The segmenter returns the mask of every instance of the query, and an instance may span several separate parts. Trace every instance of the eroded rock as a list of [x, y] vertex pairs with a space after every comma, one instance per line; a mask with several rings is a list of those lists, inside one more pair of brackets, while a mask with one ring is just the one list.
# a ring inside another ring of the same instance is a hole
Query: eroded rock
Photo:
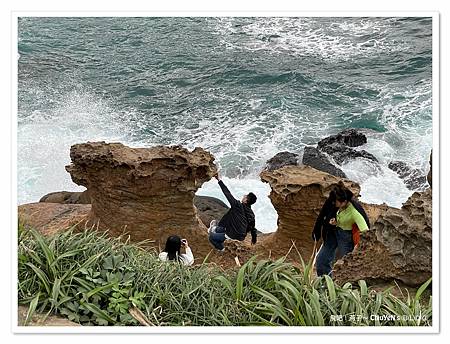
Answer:
[[367, 139], [365, 135], [354, 128], [350, 128], [343, 131], [335, 135], [330, 136], [321, 140], [318, 144], [318, 148], [321, 149], [324, 147], [335, 143], [347, 146], [348, 147], [357, 147], [367, 143]]
[[[276, 232], [267, 236], [264, 241], [265, 247], [275, 250], [287, 252], [293, 240], [304, 258], [308, 259], [312, 252], [313, 246], [311, 235], [316, 219], [322, 207], [332, 188], [342, 179], [331, 175], [308, 166], [287, 166], [274, 171], [263, 171], [260, 175], [262, 181], [267, 183], [271, 186], [272, 190], [269, 196], [278, 214], [278, 228]], [[360, 189], [358, 184], [347, 180], [343, 180], [346, 186], [349, 188], [358, 196]]]
[[35, 203], [23, 204], [18, 207], [18, 214], [19, 220], [27, 227], [31, 227], [46, 235], [51, 235], [61, 231], [65, 231], [75, 226], [83, 230], [88, 223], [88, 216], [92, 206], [88, 204], [66, 204], [39, 202]]
[[348, 147], [342, 144], [336, 143], [332, 143], [332, 144], [321, 147], [320, 150], [330, 155], [334, 160], [337, 164], [341, 165], [351, 160], [358, 158], [364, 158], [371, 161], [378, 162], [378, 159], [372, 154], [364, 150], [356, 150], [350, 147]]
[[180, 146], [160, 146], [148, 148], [131, 148], [119, 143], [90, 142], [71, 146], [70, 153], [72, 163], [65, 167], [75, 183], [86, 187], [90, 195], [92, 207], [89, 216], [89, 223], [98, 224], [100, 229], [107, 229], [111, 235], [118, 236], [128, 232], [132, 241], [154, 240], [156, 245], [162, 246], [169, 235], [177, 234], [197, 243], [199, 251], [206, 254], [210, 247], [207, 239], [206, 228], [200, 220], [193, 203], [195, 192], [217, 172], [213, 156], [201, 148], [196, 148], [191, 152]]
[[53, 192], [45, 195], [38, 201], [41, 202], [51, 203], [70, 204], [90, 204], [91, 202], [89, 194], [87, 190], [81, 192], [75, 192], [63, 191]]
[[351, 160], [358, 158], [364, 158], [376, 162], [378, 162], [377, 158], [372, 154], [362, 149], [353, 149], [366, 143], [367, 143], [367, 138], [363, 133], [355, 129], [351, 128], [352, 129], [347, 129], [335, 135], [330, 136], [323, 139], [318, 142], [317, 148], [321, 151], [326, 153], [333, 158], [333, 159], [337, 164], [341, 165]]
[[417, 286], [425, 282], [432, 275], [432, 207], [431, 188], [423, 192], [416, 192], [406, 201], [401, 209], [389, 208], [380, 215], [370, 231], [362, 234], [361, 247], [342, 259], [340, 263], [335, 265], [334, 270], [335, 277], [338, 282], [357, 281], [361, 279], [372, 281], [382, 280], [387, 281], [394, 279], [398, 280], [409, 286]]
[[302, 164], [310, 166], [316, 169], [330, 174], [342, 178], [346, 178], [345, 173], [340, 169], [334, 165], [326, 155], [316, 148], [311, 146], [307, 146], [304, 150]]
[[393, 161], [388, 164], [388, 168], [392, 170], [397, 173], [400, 178], [402, 179], [409, 190], [417, 190], [417, 189], [425, 186], [426, 182], [426, 178], [420, 169], [414, 169], [404, 162], [400, 161]]
[[265, 170], [272, 171], [280, 168], [286, 166], [294, 166], [298, 165], [299, 161], [299, 155], [291, 152], [284, 151], [284, 152], [277, 153], [277, 154], [266, 162]]
[[195, 196], [194, 203], [197, 209], [200, 218], [203, 224], [208, 228], [212, 220], [220, 220], [223, 216], [229, 209], [227, 205], [219, 199], [214, 197], [204, 196]]

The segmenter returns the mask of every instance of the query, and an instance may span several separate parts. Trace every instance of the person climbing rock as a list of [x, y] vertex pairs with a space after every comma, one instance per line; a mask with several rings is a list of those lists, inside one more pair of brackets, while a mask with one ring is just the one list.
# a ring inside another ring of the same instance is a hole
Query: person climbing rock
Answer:
[[218, 173], [214, 176], [218, 181], [218, 183], [222, 191], [230, 204], [230, 208], [218, 223], [216, 220], [212, 220], [208, 231], [209, 235], [209, 240], [216, 249], [220, 251], [224, 251], [224, 242], [228, 239], [232, 239], [242, 241], [246, 238], [247, 233], [250, 232], [252, 237], [251, 245], [256, 244], [257, 238], [257, 232], [255, 226], [255, 216], [251, 208], [252, 205], [256, 202], [257, 198], [255, 194], [251, 192], [243, 197], [241, 201], [236, 200], [220, 178]]
[[331, 275], [332, 265], [336, 256], [336, 248], [342, 257], [352, 251], [359, 243], [359, 233], [369, 229], [369, 220], [366, 213], [360, 203], [355, 199], [353, 194], [349, 189], [345, 187], [342, 180], [330, 193], [322, 208], [316, 221], [312, 235], [314, 242], [323, 238], [323, 243], [317, 255], [316, 262], [316, 269], [318, 277], [325, 274]]
[[[194, 257], [191, 248], [190, 248], [186, 239], [182, 239], [178, 236], [174, 235], [169, 237], [168, 237], [166, 242], [164, 251], [159, 254], [159, 259], [162, 261], [177, 261], [187, 266], [192, 265], [194, 261]], [[185, 254], [180, 253], [182, 245], [185, 249]]]

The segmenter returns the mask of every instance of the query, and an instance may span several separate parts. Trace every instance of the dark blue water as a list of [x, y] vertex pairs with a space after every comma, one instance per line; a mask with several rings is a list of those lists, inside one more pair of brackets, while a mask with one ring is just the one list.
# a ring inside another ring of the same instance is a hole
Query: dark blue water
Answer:
[[[429, 153], [432, 146], [431, 70], [432, 62], [432, 18], [78, 18], [19, 18], [18, 49], [19, 90], [18, 163], [19, 203], [35, 201], [48, 191], [77, 189], [63, 168], [69, 161], [70, 144], [90, 140], [120, 141], [133, 146], [148, 146], [158, 144], [181, 144], [190, 148], [201, 146], [212, 151], [229, 183], [240, 194], [251, 188], [266, 196], [268, 187], [258, 182], [258, 174], [267, 159], [283, 149], [299, 153], [305, 145], [314, 144], [321, 138], [349, 127], [368, 128], [369, 142], [363, 148], [377, 156], [383, 165], [380, 171], [361, 159], [344, 166], [345, 173], [362, 185], [363, 200], [400, 206], [411, 193], [387, 166], [392, 159], [400, 159], [426, 172]], [[259, 204], [261, 226], [272, 227], [276, 216], [267, 199]], [[216, 185], [207, 183], [200, 193], [220, 196]]]

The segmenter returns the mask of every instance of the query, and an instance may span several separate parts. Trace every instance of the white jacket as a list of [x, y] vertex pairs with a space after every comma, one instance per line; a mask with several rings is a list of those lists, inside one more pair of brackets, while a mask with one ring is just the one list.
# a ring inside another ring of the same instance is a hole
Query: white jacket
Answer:
[[[190, 247], [186, 247], [186, 253], [184, 254], [180, 254], [180, 260], [183, 264], [187, 266], [192, 265], [194, 261], [194, 257], [192, 251]], [[162, 261], [168, 261], [168, 253], [166, 252], [161, 252], [159, 255], [159, 259]]]

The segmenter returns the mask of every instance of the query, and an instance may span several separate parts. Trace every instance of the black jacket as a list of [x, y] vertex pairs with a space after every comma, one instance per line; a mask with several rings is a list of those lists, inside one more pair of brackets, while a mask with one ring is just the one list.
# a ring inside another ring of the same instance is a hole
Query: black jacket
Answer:
[[329, 223], [332, 218], [336, 218], [338, 208], [335, 206], [335, 202], [328, 198], [323, 205], [321, 210], [317, 218], [315, 223], [314, 228], [312, 235], [313, 240], [317, 241], [321, 238], [325, 240], [329, 231], [337, 227]]
[[218, 185], [221, 187], [222, 191], [230, 204], [230, 208], [227, 213], [223, 216], [218, 225], [225, 228], [225, 234], [232, 239], [243, 241], [244, 240], [248, 232], [251, 232], [252, 238], [252, 243], [256, 243], [257, 234], [255, 226], [255, 216], [250, 206], [242, 203], [234, 198], [231, 193], [221, 180]]
[[[328, 224], [332, 218], [336, 218], [337, 211], [338, 209], [335, 204], [329, 197], [325, 202], [316, 220], [314, 228], [312, 235], [313, 240], [319, 240], [322, 236], [325, 241], [330, 229], [336, 229], [336, 226]], [[364, 209], [360, 203], [355, 199], [353, 199], [350, 201], [355, 208], [364, 218], [366, 222], [368, 227], [370, 228], [370, 224], [369, 219]]]

